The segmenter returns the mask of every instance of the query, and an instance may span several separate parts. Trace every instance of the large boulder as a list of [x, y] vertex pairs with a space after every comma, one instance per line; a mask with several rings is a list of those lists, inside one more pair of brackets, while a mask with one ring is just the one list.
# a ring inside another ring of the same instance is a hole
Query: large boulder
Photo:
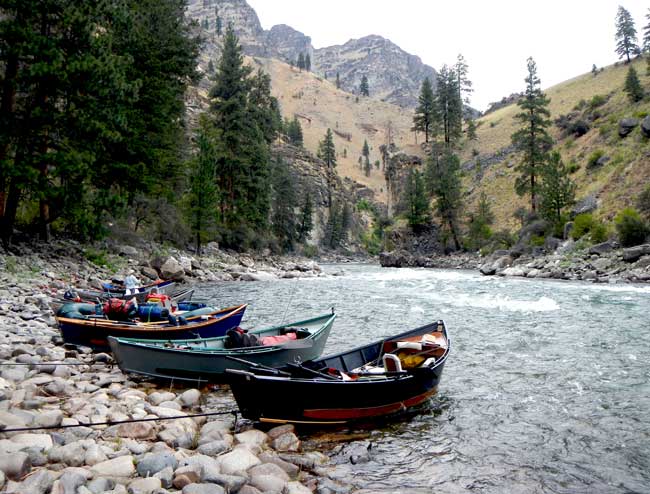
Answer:
[[646, 116], [643, 120], [641, 124], [641, 131], [645, 137], [650, 138], [650, 116]]
[[397, 267], [397, 268], [410, 266], [412, 262], [412, 258], [410, 254], [404, 251], [393, 251], [391, 252], [384, 252], [380, 253], [379, 257], [380, 265], [383, 267]]
[[91, 467], [91, 471], [98, 477], [116, 477], [127, 478], [132, 476], [135, 472], [134, 456], [126, 455], [99, 463]]
[[160, 265], [160, 274], [163, 279], [168, 279], [176, 281], [184, 281], [185, 271], [181, 263], [173, 257], [169, 257]]
[[639, 126], [639, 121], [635, 118], [626, 118], [619, 121], [619, 127], [618, 132], [620, 137], [624, 138], [631, 134], [635, 127]]
[[635, 262], [641, 258], [642, 256], [650, 254], [650, 244], [645, 244], [637, 246], [628, 248], [623, 250], [623, 260], [626, 262], [631, 263]]
[[602, 243], [591, 246], [588, 251], [590, 255], [601, 255], [613, 251], [616, 246], [613, 241], [607, 241]]

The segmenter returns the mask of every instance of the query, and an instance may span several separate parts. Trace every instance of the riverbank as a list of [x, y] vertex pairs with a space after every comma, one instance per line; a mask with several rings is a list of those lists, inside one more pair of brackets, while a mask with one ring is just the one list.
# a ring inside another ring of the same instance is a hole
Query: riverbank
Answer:
[[527, 253], [503, 250], [497, 251], [486, 257], [476, 254], [464, 253], [445, 256], [415, 256], [403, 251], [380, 254], [380, 264], [385, 267], [419, 267], [449, 269], [462, 269], [477, 270], [487, 276], [522, 277], [537, 279], [550, 279], [584, 281], [599, 283], [650, 283], [650, 244], [621, 249], [615, 242], [607, 242], [586, 248], [579, 248], [571, 240], [560, 245], [551, 254], [543, 251]]
[[[317, 451], [305, 451], [292, 426], [280, 426], [264, 432], [245, 422], [237, 423], [230, 411], [237, 408], [227, 389], [184, 389], [131, 380], [112, 364], [109, 354], [94, 354], [83, 348], [73, 349], [62, 346], [50, 302], [71, 285], [90, 288], [118, 273], [133, 269], [143, 278], [167, 275], [179, 281], [261, 281], [283, 278], [324, 276], [317, 263], [312, 260], [228, 254], [213, 248], [212, 255], [198, 259], [177, 251], [151, 253], [123, 246], [111, 256], [71, 242], [58, 242], [47, 247], [19, 246], [0, 256], [0, 426], [0, 436], [0, 490], [10, 493], [59, 494], [160, 494], [179, 492], [184, 494], [265, 493], [301, 494], [351, 492], [344, 482], [327, 479], [328, 457]], [[32, 428], [36, 430], [6, 432], [18, 428]]]

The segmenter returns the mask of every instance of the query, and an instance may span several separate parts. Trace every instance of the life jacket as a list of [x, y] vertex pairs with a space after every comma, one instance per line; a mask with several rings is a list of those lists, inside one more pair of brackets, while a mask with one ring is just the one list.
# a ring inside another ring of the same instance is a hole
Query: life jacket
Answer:
[[125, 321], [133, 318], [137, 315], [138, 307], [135, 299], [128, 300], [116, 299], [110, 299], [104, 303], [103, 310], [104, 314], [110, 319], [121, 321]]

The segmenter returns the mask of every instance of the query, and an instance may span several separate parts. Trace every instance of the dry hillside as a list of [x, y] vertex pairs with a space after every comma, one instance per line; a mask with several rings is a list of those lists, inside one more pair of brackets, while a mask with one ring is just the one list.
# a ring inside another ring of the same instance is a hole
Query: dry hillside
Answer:
[[[583, 137], [563, 136], [559, 128], [553, 124], [551, 131], [565, 162], [577, 169], [572, 176], [578, 187], [577, 200], [595, 194], [599, 203], [598, 216], [610, 221], [621, 208], [632, 205], [639, 192], [650, 183], [650, 144], [648, 139], [644, 138], [638, 128], [628, 137], [622, 139], [618, 134], [618, 124], [621, 119], [630, 117], [641, 118], [650, 113], [650, 102], [647, 98], [639, 103], [631, 104], [622, 89], [629, 66], [622, 63], [609, 67], [595, 76], [590, 72], [545, 90], [546, 95], [551, 99], [550, 108], [553, 119], [577, 110], [581, 117], [598, 116], [590, 124], [590, 130]], [[474, 202], [480, 191], [484, 191], [491, 199], [497, 218], [497, 227], [515, 227], [515, 221], [511, 214], [517, 207], [527, 205], [526, 198], [518, 198], [514, 191], [516, 155], [509, 154], [497, 163], [493, 155], [511, 144], [510, 137], [517, 127], [513, 117], [519, 110], [518, 105], [510, 105], [485, 116], [479, 120], [478, 141], [467, 144], [463, 152], [464, 162], [476, 161], [475, 153], [479, 152], [478, 160], [483, 163], [483, 173], [478, 172], [478, 167], [468, 167], [465, 182], [470, 191], [470, 203]], [[650, 78], [646, 74], [646, 63], [643, 59], [633, 62], [646, 92], [650, 93]], [[588, 167], [589, 157], [597, 150], [610, 159], [601, 167]], [[603, 96], [606, 103], [591, 107], [592, 98]], [[522, 91], [525, 84], [522, 78]]]
[[420, 147], [414, 144], [414, 135], [410, 131], [413, 115], [412, 111], [371, 98], [359, 98], [358, 103], [355, 95], [337, 89], [333, 82], [325, 80], [310, 72], [302, 72], [282, 62], [272, 59], [254, 59], [271, 76], [273, 92], [280, 102], [283, 116], [290, 118], [297, 115], [303, 130], [305, 147], [316, 154], [319, 142], [330, 127], [334, 133], [336, 149], [338, 154], [338, 174], [343, 177], [348, 177], [371, 188], [376, 192], [378, 200], [385, 201], [385, 182], [382, 170], [373, 167], [370, 177], [366, 177], [358, 162], [365, 138], [367, 139], [371, 152], [371, 164], [380, 159], [379, 146], [388, 142], [388, 129], [392, 129], [393, 141], [401, 150], [413, 154], [421, 154]]

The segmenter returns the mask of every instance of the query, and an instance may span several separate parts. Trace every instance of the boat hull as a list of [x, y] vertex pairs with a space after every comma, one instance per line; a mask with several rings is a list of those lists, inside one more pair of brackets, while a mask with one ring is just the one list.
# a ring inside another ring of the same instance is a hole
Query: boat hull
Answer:
[[[282, 369], [288, 373], [284, 376], [272, 375], [256, 369], [229, 372], [230, 386], [243, 417], [255, 421], [275, 423], [316, 424], [340, 424], [368, 420], [400, 413], [424, 403], [437, 392], [449, 352], [450, 344], [443, 321], [431, 324], [337, 354], [323, 357], [299, 366], [288, 366]], [[381, 360], [383, 354], [393, 352], [399, 342], [420, 340], [424, 335], [438, 335], [437, 343], [427, 356], [436, 356], [414, 368], [395, 372], [379, 369], [380, 373], [369, 373], [357, 370]]]
[[[285, 345], [263, 346], [224, 350], [203, 350], [191, 348], [168, 348], [161, 346], [148, 345], [144, 342], [132, 342], [110, 337], [109, 342], [118, 364], [123, 372], [137, 374], [160, 379], [169, 379], [205, 383], [228, 383], [228, 376], [225, 369], [250, 369], [249, 365], [227, 358], [232, 357], [243, 359], [247, 362], [273, 368], [280, 367], [290, 362], [298, 363], [317, 358], [322, 354], [336, 316], [330, 315], [290, 324], [289, 326], [299, 326], [306, 323], [322, 320], [321, 327], [311, 336], [303, 340], [294, 340]], [[272, 329], [263, 329], [258, 331], [251, 331], [250, 334], [262, 334]], [[198, 339], [196, 345], [200, 345]]]
[[206, 338], [224, 335], [229, 329], [239, 326], [247, 305], [243, 305], [220, 310], [197, 319], [188, 321], [187, 325], [174, 326], [170, 324], [127, 323], [100, 319], [76, 319], [57, 317], [59, 328], [65, 343], [74, 345], [87, 346], [97, 350], [109, 350], [108, 337], [112, 336], [116, 337], [158, 340], [162, 339], [167, 340]]

